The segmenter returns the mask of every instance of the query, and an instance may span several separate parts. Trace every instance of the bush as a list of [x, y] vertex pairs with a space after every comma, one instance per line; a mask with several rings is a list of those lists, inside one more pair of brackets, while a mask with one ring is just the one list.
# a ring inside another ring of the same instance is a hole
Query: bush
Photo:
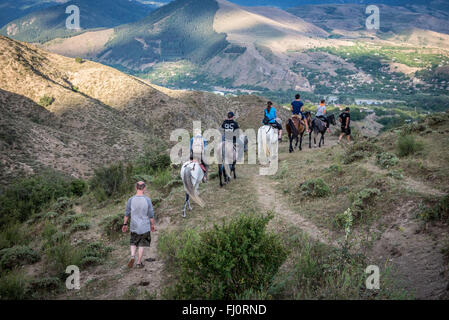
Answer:
[[411, 135], [403, 135], [398, 138], [397, 145], [397, 150], [399, 157], [403, 157], [414, 154], [419, 151], [423, 149], [423, 144], [420, 142], [416, 140], [415, 136]]
[[215, 225], [213, 229], [199, 233], [194, 230], [189, 230], [182, 233], [174, 232], [163, 235], [159, 241], [159, 248], [164, 258], [169, 261], [177, 281], [172, 294], [173, 298], [180, 299], [234, 299], [248, 293], [250, 291], [266, 290], [280, 267], [287, 256], [287, 252], [277, 235], [266, 233], [266, 226], [273, 216], [272, 214], [263, 217], [250, 213], [233, 219], [227, 224], [220, 226]]
[[80, 179], [76, 179], [72, 181], [71, 182], [71, 193], [76, 196], [80, 197], [87, 191], [88, 187], [88, 185], [86, 181]]
[[378, 153], [376, 156], [377, 162], [376, 160], [377, 165], [381, 167], [382, 168], [388, 168], [394, 166], [398, 164], [399, 160], [394, 154], [387, 152], [381, 152], [383, 153]]
[[344, 158], [343, 160], [344, 164], [349, 164], [353, 162], [357, 161], [370, 156], [375, 152], [381, 152], [381, 149], [370, 139], [366, 139], [354, 143], [348, 147], [345, 151]]
[[68, 231], [71, 233], [75, 233], [75, 232], [88, 230], [90, 227], [90, 223], [86, 222], [80, 222], [71, 226], [70, 230]]
[[328, 185], [320, 178], [309, 180], [308, 180], [302, 184], [301, 183], [300, 190], [304, 196], [313, 197], [324, 197], [329, 195], [330, 193], [330, 189]]
[[68, 209], [72, 207], [72, 205], [71, 200], [67, 197], [60, 197], [62, 198], [58, 198], [54, 204], [53, 203], [52, 209], [56, 212], [60, 214], [65, 212]]
[[77, 248], [72, 246], [69, 240], [65, 236], [57, 239], [52, 239], [47, 245], [46, 253], [48, 258], [48, 262], [51, 269], [53, 271], [61, 278], [65, 277], [65, 271], [67, 266], [72, 265], [81, 266], [82, 255], [80, 250]]
[[24, 230], [22, 226], [18, 222], [13, 224], [9, 225], [2, 229], [0, 233], [0, 250], [5, 248], [9, 248], [18, 245], [23, 245], [28, 243], [30, 239], [28, 235]]
[[90, 243], [86, 245], [80, 249], [81, 255], [80, 267], [84, 267], [102, 264], [112, 250], [112, 248], [106, 246], [101, 242], [96, 242]]
[[156, 171], [165, 169], [169, 167], [171, 163], [170, 157], [165, 150], [166, 148], [164, 144], [162, 144], [155, 150], [148, 150], [140, 157], [135, 161], [135, 170], [137, 174], [149, 173], [153, 173]]
[[18, 270], [14, 270], [14, 271], [7, 273], [0, 274], [0, 300], [23, 300], [27, 298], [27, 284], [28, 280], [23, 274], [23, 273]]
[[343, 172], [343, 167], [341, 165], [337, 164], [332, 164], [328, 169], [327, 167], [327, 171], [331, 173], [336, 173], [337, 175], [341, 175]]
[[75, 62], [80, 63], [80, 64], [84, 62], [84, 60], [80, 57], [76, 57], [75, 60]]
[[46, 107], [50, 106], [55, 100], [54, 98], [46, 95], [44, 95], [44, 96], [40, 98], [39, 105], [40, 105], [45, 108]]
[[13, 183], [0, 193], [0, 226], [12, 222], [18, 221], [22, 222], [26, 221], [29, 217], [35, 213], [39, 213], [43, 208], [56, 199], [62, 197], [71, 195], [70, 179], [55, 173], [49, 172], [45, 174], [19, 180]]
[[164, 187], [170, 182], [171, 178], [171, 173], [169, 169], [165, 169], [161, 170], [160, 169], [156, 171], [154, 181], [153, 179], [153, 183], [157, 188], [161, 188]]
[[111, 238], [111, 239], [116, 237], [120, 234], [123, 223], [124, 215], [121, 213], [117, 213], [117, 214], [105, 217], [102, 221], [101, 223], [103, 226], [103, 230], [104, 234]]
[[430, 207], [427, 207], [422, 210], [418, 213], [418, 217], [422, 220], [427, 222], [432, 221], [445, 221], [445, 222], [449, 221], [449, 194], [440, 199], [438, 203]]
[[351, 208], [354, 218], [354, 220], [359, 219], [362, 217], [368, 207], [374, 204], [374, 202], [375, 198], [381, 194], [380, 190], [375, 188], [367, 188], [362, 190], [353, 196]]
[[103, 167], [98, 169], [94, 171], [94, 175], [90, 182], [91, 187], [94, 191], [96, 196], [98, 200], [104, 200], [113, 196], [118, 196], [122, 195], [131, 191], [134, 183], [133, 176], [133, 166], [130, 164], [125, 165], [120, 162], [120, 163], [112, 165], [108, 167]]
[[4, 270], [9, 269], [26, 264], [32, 264], [37, 262], [41, 259], [39, 254], [37, 254], [34, 250], [27, 246], [16, 246], [14, 247], [0, 250], [0, 269]]

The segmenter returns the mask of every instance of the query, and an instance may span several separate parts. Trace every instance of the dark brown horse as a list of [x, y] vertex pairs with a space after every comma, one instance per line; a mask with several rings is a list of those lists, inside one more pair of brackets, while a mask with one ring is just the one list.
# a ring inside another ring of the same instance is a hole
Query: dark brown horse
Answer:
[[[286, 126], [290, 144], [289, 147], [289, 151], [290, 153], [294, 151], [292, 144], [292, 140], [296, 139], [295, 148], [297, 148], [298, 146], [298, 139], [299, 137], [299, 150], [302, 150], [302, 141], [304, 133], [306, 129], [305, 124], [301, 121], [300, 116], [294, 116], [290, 119], [289, 119]], [[305, 115], [305, 121], [307, 121], [310, 128], [311, 113], [308, 110], [304, 115]]]

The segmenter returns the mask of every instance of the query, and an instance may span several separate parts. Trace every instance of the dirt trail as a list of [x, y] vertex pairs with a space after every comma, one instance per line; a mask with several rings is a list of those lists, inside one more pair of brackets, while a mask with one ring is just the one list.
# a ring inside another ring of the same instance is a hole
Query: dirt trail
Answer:
[[258, 175], [254, 175], [252, 179], [253, 184], [256, 189], [259, 203], [264, 210], [268, 211], [273, 210], [276, 216], [280, 217], [285, 221], [298, 227], [308, 234], [313, 239], [329, 245], [338, 245], [335, 241], [330, 240], [331, 231], [325, 230], [321, 230], [313, 223], [299, 214], [294, 212], [286, 205], [287, 201], [280, 196], [276, 190], [275, 182], [273, 182], [263, 176]]
[[124, 254], [121, 250], [120, 255], [126, 257], [126, 261], [122, 258], [124, 264], [107, 275], [110, 276], [116, 275], [120, 277], [116, 282], [114, 289], [110, 290], [105, 294], [97, 298], [100, 299], [121, 299], [128, 291], [130, 287], [138, 287], [146, 291], [150, 294], [155, 295], [160, 298], [163, 281], [164, 268], [164, 264], [162, 260], [158, 255], [157, 248], [160, 231], [167, 228], [170, 222], [170, 218], [161, 218], [160, 221], [156, 222], [156, 232], [152, 232], [151, 247], [145, 251], [143, 259], [152, 258], [157, 260], [153, 262], [149, 262], [143, 261], [145, 267], [142, 269], [133, 268], [128, 270], [127, 263], [129, 256], [129, 247], [125, 246], [128, 254]]

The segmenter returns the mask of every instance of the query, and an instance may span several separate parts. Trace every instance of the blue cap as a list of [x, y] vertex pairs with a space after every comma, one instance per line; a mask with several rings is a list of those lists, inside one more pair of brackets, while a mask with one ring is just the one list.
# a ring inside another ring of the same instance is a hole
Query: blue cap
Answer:
[[234, 117], [234, 113], [233, 112], [229, 112], [228, 114], [228, 118], [230, 118]]

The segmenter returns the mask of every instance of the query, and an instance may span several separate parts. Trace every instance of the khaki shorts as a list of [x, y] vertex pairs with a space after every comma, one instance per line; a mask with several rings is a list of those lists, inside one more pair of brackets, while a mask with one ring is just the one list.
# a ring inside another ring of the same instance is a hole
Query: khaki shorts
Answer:
[[138, 247], [149, 247], [151, 242], [151, 236], [150, 232], [147, 232], [147, 233], [140, 235], [136, 233], [131, 233], [130, 244], [130, 245]]

